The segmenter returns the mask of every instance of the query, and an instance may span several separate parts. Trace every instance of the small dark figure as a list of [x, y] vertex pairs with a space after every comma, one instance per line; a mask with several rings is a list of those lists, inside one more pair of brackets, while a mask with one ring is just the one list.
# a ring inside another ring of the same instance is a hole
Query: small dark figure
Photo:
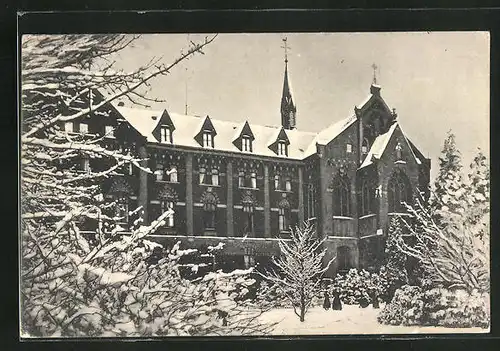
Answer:
[[332, 304], [332, 310], [342, 310], [342, 304], [339, 293], [336, 291], [334, 291], [334, 296]]
[[380, 308], [379, 303], [378, 295], [377, 295], [376, 291], [372, 291], [371, 295], [372, 303], [373, 308], [376, 309]]
[[328, 293], [326, 290], [324, 293], [324, 298], [323, 307], [325, 310], [329, 310], [331, 306], [330, 298]]
[[219, 318], [223, 319], [222, 320], [222, 326], [227, 326], [227, 322], [228, 312], [219, 310], [217, 311], [218, 317]]

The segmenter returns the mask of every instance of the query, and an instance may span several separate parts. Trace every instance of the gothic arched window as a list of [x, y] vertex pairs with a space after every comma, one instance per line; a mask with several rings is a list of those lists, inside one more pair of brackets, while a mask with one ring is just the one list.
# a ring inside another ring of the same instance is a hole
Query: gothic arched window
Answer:
[[351, 206], [350, 189], [350, 185], [349, 178], [345, 175], [339, 174], [335, 181], [333, 191], [333, 216], [342, 216], [351, 217]]
[[[174, 202], [170, 199], [165, 200], [161, 201], [161, 211], [162, 213], [166, 212], [170, 210], [174, 211]], [[166, 225], [166, 226], [170, 228], [174, 227], [175, 219], [175, 211], [173, 214], [165, 219]]]
[[280, 232], [287, 231], [289, 230], [290, 224], [290, 206], [289, 202], [285, 199], [278, 204], [278, 224], [279, 230]]
[[254, 231], [254, 205], [251, 203], [245, 203], [243, 206], [244, 218], [245, 222], [244, 233], [253, 233]]
[[407, 177], [402, 171], [394, 173], [388, 183], [388, 197], [389, 213], [403, 213], [407, 211], [403, 203], [410, 203], [412, 194], [410, 183]]
[[213, 194], [209, 193], [205, 196], [203, 203], [203, 212], [204, 226], [206, 230], [214, 230], [216, 226], [216, 218], [217, 200], [216, 198]]
[[361, 191], [361, 216], [369, 214], [374, 213], [375, 210], [374, 205], [374, 198], [375, 196], [373, 187], [369, 181], [365, 179], [362, 180]]
[[314, 186], [313, 184], [309, 184], [308, 186], [307, 195], [307, 209], [308, 217], [310, 218], [314, 218], [315, 216], [315, 199]]
[[348, 269], [351, 268], [351, 251], [349, 247], [345, 246], [341, 246], [337, 248], [337, 256], [338, 266], [337, 266], [339, 271], [343, 271]]

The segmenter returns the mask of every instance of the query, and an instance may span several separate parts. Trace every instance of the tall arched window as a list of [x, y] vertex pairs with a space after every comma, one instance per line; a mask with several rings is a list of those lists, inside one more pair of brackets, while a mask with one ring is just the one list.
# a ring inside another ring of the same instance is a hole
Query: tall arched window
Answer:
[[411, 201], [412, 193], [410, 183], [407, 176], [401, 171], [399, 171], [394, 173], [388, 183], [388, 197], [389, 213], [403, 213], [407, 211], [403, 203], [410, 203]]
[[309, 184], [308, 186], [307, 195], [307, 208], [308, 218], [314, 218], [315, 216], [315, 201], [314, 186], [313, 184]]
[[339, 174], [335, 181], [334, 185], [333, 194], [333, 216], [342, 216], [351, 217], [351, 209], [350, 186], [349, 177]]
[[216, 218], [217, 200], [215, 196], [210, 193], [206, 195], [206, 196], [203, 203], [203, 207], [204, 213], [203, 212], [204, 220], [204, 224], [205, 230], [214, 230], [216, 226]]
[[362, 180], [361, 191], [361, 215], [367, 215], [373, 213], [374, 213], [375, 209], [374, 208], [374, 190], [372, 185], [368, 180], [364, 179]]
[[[174, 211], [174, 202], [170, 199], [166, 199], [168, 200], [163, 200], [161, 203], [161, 211], [162, 213], [166, 212], [170, 210]], [[170, 228], [174, 227], [175, 221], [175, 211], [173, 214], [165, 219], [165, 225]]]
[[244, 218], [245, 222], [244, 229], [244, 234], [253, 233], [254, 231], [254, 208], [253, 204], [249, 203], [245, 203], [243, 206]]
[[351, 266], [351, 251], [349, 247], [345, 246], [341, 246], [337, 248], [337, 254], [338, 270], [341, 271], [347, 270], [352, 267]]
[[290, 206], [289, 202], [285, 199], [283, 199], [278, 205], [278, 224], [279, 230], [280, 232], [284, 231], [288, 231], [290, 226]]

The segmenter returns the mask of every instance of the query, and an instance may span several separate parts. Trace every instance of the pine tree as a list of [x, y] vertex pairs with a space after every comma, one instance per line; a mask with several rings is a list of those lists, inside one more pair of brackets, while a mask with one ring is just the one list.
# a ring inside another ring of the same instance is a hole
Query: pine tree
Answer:
[[[446, 179], [436, 189], [441, 192], [443, 201], [439, 202], [435, 208], [430, 208], [422, 198], [418, 198], [413, 206], [407, 206], [411, 218], [401, 218], [408, 233], [400, 236], [396, 242], [401, 251], [419, 262], [425, 273], [425, 278], [430, 280], [435, 285], [463, 288], [470, 292], [476, 290], [483, 292], [489, 291], [489, 168], [484, 155], [480, 152], [475, 158], [471, 165], [471, 170], [466, 180], [457, 172], [460, 168], [454, 156], [448, 158], [455, 161], [441, 164], [448, 169], [440, 169], [441, 180]], [[448, 137], [445, 148], [451, 150], [447, 155], [458, 154], [452, 138]], [[450, 171], [450, 176], [446, 177], [446, 170]]]
[[387, 300], [390, 300], [393, 296], [396, 290], [409, 282], [407, 268], [407, 255], [400, 251], [397, 245], [398, 238], [403, 235], [403, 231], [405, 230], [404, 225], [399, 217], [391, 218], [388, 235], [386, 242], [385, 253], [385, 264], [384, 275], [388, 285], [388, 293]]
[[460, 209], [465, 193], [462, 170], [461, 152], [456, 148], [455, 136], [450, 130], [445, 140], [439, 161], [439, 171], [434, 184], [434, 189], [431, 198], [431, 204], [433, 209], [437, 211], [438, 218], [440, 217], [439, 212], [441, 209], [445, 210], [456, 211]]
[[489, 165], [485, 155], [484, 155], [480, 149], [478, 153], [474, 158], [470, 166], [470, 171], [468, 175], [469, 184], [468, 185], [468, 195], [469, 205], [471, 209], [468, 213], [470, 222], [474, 224], [479, 223], [485, 214], [489, 214], [490, 202], [490, 178]]

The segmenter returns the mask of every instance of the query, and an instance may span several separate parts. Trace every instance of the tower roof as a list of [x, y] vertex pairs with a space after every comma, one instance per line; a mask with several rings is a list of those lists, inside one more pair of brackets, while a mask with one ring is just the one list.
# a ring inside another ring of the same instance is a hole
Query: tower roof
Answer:
[[285, 59], [285, 67], [283, 87], [281, 102], [281, 106], [282, 126], [286, 129], [294, 129], [296, 126], [295, 114], [297, 109], [293, 98], [291, 84], [288, 71], [288, 63]]

